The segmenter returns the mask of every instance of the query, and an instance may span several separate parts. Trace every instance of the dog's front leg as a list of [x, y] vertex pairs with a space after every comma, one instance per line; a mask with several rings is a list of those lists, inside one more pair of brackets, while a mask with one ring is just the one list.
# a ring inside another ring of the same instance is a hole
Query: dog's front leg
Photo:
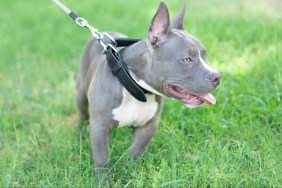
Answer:
[[90, 133], [93, 158], [95, 166], [95, 175], [98, 176], [103, 173], [107, 171], [108, 159], [108, 153], [109, 155], [108, 148], [110, 140], [111, 130], [109, 126], [105, 126], [105, 122], [98, 120], [90, 119]]
[[129, 151], [129, 155], [135, 159], [136, 159], [141, 156], [144, 152], [155, 133], [157, 129], [158, 125], [158, 121], [154, 119], [150, 121], [144, 126], [140, 127], [136, 127], [134, 130], [134, 135], [132, 144]]

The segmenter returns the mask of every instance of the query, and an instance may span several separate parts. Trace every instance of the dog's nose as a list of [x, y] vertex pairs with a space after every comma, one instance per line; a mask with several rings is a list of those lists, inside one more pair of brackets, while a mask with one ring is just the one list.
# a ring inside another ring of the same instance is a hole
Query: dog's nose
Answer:
[[215, 72], [213, 73], [211, 73], [208, 77], [209, 79], [212, 83], [214, 87], [217, 87], [219, 85], [221, 76], [219, 73]]

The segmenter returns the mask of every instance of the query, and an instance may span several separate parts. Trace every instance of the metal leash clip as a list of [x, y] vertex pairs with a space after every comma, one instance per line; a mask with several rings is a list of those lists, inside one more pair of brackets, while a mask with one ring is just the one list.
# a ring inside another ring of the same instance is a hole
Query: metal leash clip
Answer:
[[[83, 18], [78, 16], [75, 12], [72, 11], [59, 0], [53, 0], [53, 2], [59, 6], [63, 10], [74, 20], [75, 20], [76, 24], [80, 26], [80, 27], [84, 27], [90, 30], [91, 35], [98, 40], [100, 44], [103, 48], [103, 52], [104, 54], [107, 53], [108, 49], [108, 47], [112, 48], [113, 50], [117, 52], [116, 47], [117, 43], [114, 38], [107, 33], [105, 32], [99, 32], [97, 28], [95, 28], [89, 24], [87, 20]], [[107, 44], [105, 44], [102, 40], [104, 37], [105, 35], [111, 41]]]
[[112, 48], [115, 52], [118, 52], [116, 48], [117, 43], [113, 37], [106, 32], [103, 32], [102, 35], [105, 36], [109, 39], [110, 39], [110, 44], [109, 42], [106, 46], [101, 39], [100, 41], [99, 39], [99, 43], [102, 45], [103, 49], [103, 52], [104, 54], [108, 52], [108, 48]]
[[89, 22], [85, 19], [81, 17], [77, 17], [75, 20], [76, 24], [77, 24], [82, 27], [85, 27], [88, 23]]
[[[95, 28], [87, 23], [87, 20], [86, 23], [84, 27], [88, 28], [89, 29], [91, 34], [94, 38], [98, 39], [98, 40], [100, 44], [103, 48], [103, 51], [104, 55], [106, 52], [107, 54], [108, 48], [109, 47], [116, 51], [117, 52], [116, 46], [117, 42], [115, 40], [111, 35], [106, 32], [99, 32], [98, 29]], [[105, 38], [105, 37], [111, 40], [110, 41], [108, 44], [106, 44], [101, 40]]]

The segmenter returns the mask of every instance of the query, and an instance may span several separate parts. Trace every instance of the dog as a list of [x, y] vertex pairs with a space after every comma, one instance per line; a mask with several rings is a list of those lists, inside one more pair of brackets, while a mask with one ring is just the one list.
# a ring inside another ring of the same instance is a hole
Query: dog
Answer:
[[[165, 96], [176, 99], [191, 108], [199, 106], [204, 103], [215, 105], [216, 99], [209, 93], [218, 87], [221, 77], [219, 73], [207, 63], [205, 47], [193, 36], [184, 30], [183, 21], [186, 8], [185, 1], [174, 21], [170, 23], [168, 8], [165, 3], [161, 1], [158, 9], [152, 19], [147, 38], [127, 47], [120, 49], [120, 53], [127, 66], [130, 73], [139, 86], [146, 90], [146, 94], [147, 102], [141, 102], [137, 100], [131, 95], [111, 72], [110, 68], [107, 63], [106, 57], [103, 53], [103, 50], [96, 39], [90, 40], [86, 46], [82, 55], [77, 82], [77, 103], [80, 120], [81, 122], [88, 119], [90, 124], [90, 134], [93, 157], [96, 174], [108, 167], [108, 149], [111, 132], [114, 128], [118, 128], [128, 126], [134, 128], [134, 134], [132, 144], [129, 150], [128, 155], [136, 159], [142, 155], [157, 129]], [[117, 33], [109, 33], [116, 38], [121, 38], [127, 36]]]

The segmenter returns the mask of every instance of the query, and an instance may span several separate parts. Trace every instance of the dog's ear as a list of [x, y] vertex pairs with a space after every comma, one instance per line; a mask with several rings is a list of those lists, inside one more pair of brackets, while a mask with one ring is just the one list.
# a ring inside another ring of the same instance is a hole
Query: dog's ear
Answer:
[[168, 9], [166, 5], [162, 0], [161, 2], [158, 9], [151, 22], [151, 24], [148, 35], [150, 41], [153, 46], [157, 45], [157, 43], [165, 39], [168, 34], [171, 30], [170, 22], [169, 17], [169, 13]]
[[172, 24], [172, 28], [184, 30], [184, 27], [183, 22], [186, 9], [186, 0], [184, 0], [183, 6], [182, 7], [178, 14], [175, 18]]

